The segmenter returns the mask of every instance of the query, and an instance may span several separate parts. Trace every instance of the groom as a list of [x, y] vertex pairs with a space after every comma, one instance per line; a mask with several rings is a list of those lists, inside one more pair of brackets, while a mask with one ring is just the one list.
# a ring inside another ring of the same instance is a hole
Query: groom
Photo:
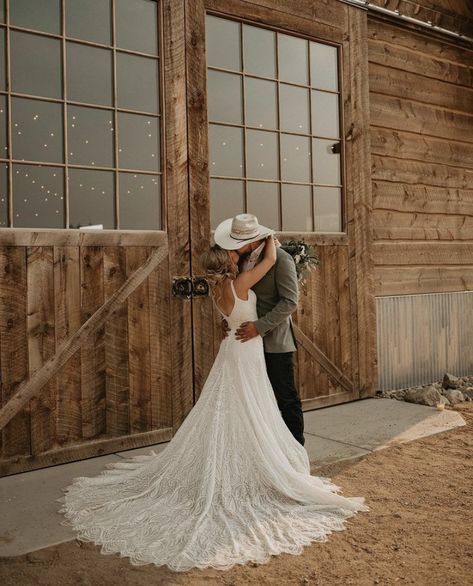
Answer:
[[[294, 382], [293, 353], [297, 350], [295, 338], [292, 327], [291, 315], [297, 307], [298, 297], [298, 282], [294, 261], [288, 253], [278, 246], [276, 263], [261, 280], [252, 287], [257, 296], [257, 305], [258, 321], [242, 323], [236, 332], [236, 338], [243, 343], [259, 335], [263, 338], [266, 367], [281, 414], [287, 426], [297, 441], [304, 445], [304, 422], [301, 404]], [[236, 251], [240, 258], [238, 265], [240, 271], [251, 270], [261, 259], [266, 237], [274, 231], [259, 224], [256, 216], [249, 214], [240, 214], [221, 223], [215, 230], [214, 241], [223, 248]], [[226, 336], [229, 328], [227, 322], [223, 320], [223, 329]]]

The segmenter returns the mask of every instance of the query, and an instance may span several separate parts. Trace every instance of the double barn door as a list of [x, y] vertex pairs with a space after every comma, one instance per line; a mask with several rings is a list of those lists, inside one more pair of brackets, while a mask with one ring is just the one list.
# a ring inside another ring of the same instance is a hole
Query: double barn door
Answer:
[[[0, 432], [0, 474], [5, 475], [170, 440], [198, 398], [221, 340], [219, 319], [208, 297], [183, 298], [172, 294], [174, 279], [203, 275], [198, 259], [211, 240], [210, 220], [205, 18], [206, 10], [339, 44], [342, 52], [344, 196], [342, 233], [299, 234], [317, 247], [320, 263], [302, 294], [295, 319], [299, 347], [296, 357], [296, 381], [305, 410], [352, 400], [373, 393], [375, 370], [374, 345], [374, 319], [369, 247], [369, 216], [370, 200], [366, 38], [366, 13], [339, 2], [320, 20], [311, 13], [311, 2], [300, 2], [301, 16], [292, 15], [292, 1], [241, 2], [237, 0], [162, 0], [161, 15], [163, 86], [163, 164], [164, 174], [163, 231], [103, 231], [2, 229], [0, 235], [0, 351], [2, 407], [61, 347], [159, 247], [168, 247], [165, 259], [29, 402], [23, 406]], [[299, 235], [280, 233], [280, 239]]]

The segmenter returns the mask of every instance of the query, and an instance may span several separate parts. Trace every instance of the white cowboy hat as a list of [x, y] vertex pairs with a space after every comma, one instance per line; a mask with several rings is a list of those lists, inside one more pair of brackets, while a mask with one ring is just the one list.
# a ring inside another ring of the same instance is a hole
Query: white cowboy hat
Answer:
[[215, 243], [225, 250], [236, 250], [248, 244], [267, 237], [271, 234], [274, 234], [274, 230], [265, 226], [259, 224], [256, 216], [252, 214], [239, 214], [234, 217], [221, 222], [217, 227], [214, 234]]

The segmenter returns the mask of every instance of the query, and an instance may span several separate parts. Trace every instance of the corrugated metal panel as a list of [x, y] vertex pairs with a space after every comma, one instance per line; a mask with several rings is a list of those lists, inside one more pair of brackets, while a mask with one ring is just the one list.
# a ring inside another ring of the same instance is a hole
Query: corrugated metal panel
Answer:
[[425, 384], [440, 379], [446, 371], [458, 376], [473, 375], [473, 291], [409, 295], [376, 297], [377, 324], [378, 389], [386, 390], [402, 388], [418, 384]]

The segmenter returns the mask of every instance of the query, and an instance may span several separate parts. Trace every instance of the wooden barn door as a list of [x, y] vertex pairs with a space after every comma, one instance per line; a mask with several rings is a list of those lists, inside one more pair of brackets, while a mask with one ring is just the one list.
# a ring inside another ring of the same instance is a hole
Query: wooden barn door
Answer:
[[[295, 16], [294, 3], [283, 1], [196, 0], [186, 6], [188, 140], [189, 156], [192, 262], [193, 275], [202, 274], [199, 256], [208, 245], [215, 222], [216, 199], [212, 199], [212, 189], [221, 189], [221, 212], [228, 216], [251, 210], [248, 186], [239, 190], [240, 179], [247, 180], [249, 175], [234, 165], [221, 179], [211, 156], [212, 146], [210, 132], [219, 133], [219, 124], [226, 124], [227, 135], [239, 140], [236, 133], [245, 126], [245, 104], [246, 90], [243, 65], [245, 29], [240, 28], [240, 42], [233, 32], [236, 26], [252, 25], [251, 35], [257, 35], [257, 26], [339, 47], [339, 74], [341, 131], [339, 144], [341, 148], [343, 193], [339, 233], [280, 231], [279, 239], [302, 238], [316, 246], [321, 261], [302, 294], [295, 319], [299, 344], [295, 360], [298, 387], [305, 410], [352, 400], [373, 394], [376, 371], [375, 348], [374, 298], [372, 294], [369, 215], [371, 206], [370, 184], [368, 78], [366, 13], [342, 3], [322, 3], [318, 9], [309, 1], [298, 2]], [[209, 298], [193, 299], [195, 396], [199, 396], [221, 340], [220, 319]], [[234, 92], [243, 95], [241, 120], [237, 109], [224, 113], [228, 122], [214, 124], [209, 112], [220, 114], [224, 96], [208, 94], [216, 76], [226, 76], [228, 84], [234, 83]], [[226, 30], [221, 59], [211, 35], [214, 25]], [[214, 154], [228, 145], [225, 135], [220, 138]], [[210, 70], [208, 59], [210, 50], [218, 53]], [[255, 122], [245, 136], [255, 133]], [[239, 72], [243, 72], [242, 86], [237, 80]], [[243, 164], [249, 167], [249, 155]], [[276, 76], [263, 73], [262, 78]], [[220, 20], [209, 22], [209, 16]], [[228, 56], [233, 46], [235, 54]], [[248, 148], [243, 137], [243, 148]]]
[[184, 13], [184, 2], [169, 1], [162, 2], [163, 34], [162, 52], [163, 74], [164, 155], [162, 230], [62, 230], [9, 228], [0, 230], [0, 357], [1, 375], [0, 404], [2, 408], [60, 349], [62, 343], [70, 338], [126, 281], [152, 255], [164, 247], [164, 258], [106, 321], [95, 331], [57, 372], [9, 421], [0, 431], [0, 476], [153, 444], [171, 439], [193, 405], [192, 340], [191, 301], [172, 296], [173, 278], [190, 274], [189, 235], [189, 211], [186, 143]]

